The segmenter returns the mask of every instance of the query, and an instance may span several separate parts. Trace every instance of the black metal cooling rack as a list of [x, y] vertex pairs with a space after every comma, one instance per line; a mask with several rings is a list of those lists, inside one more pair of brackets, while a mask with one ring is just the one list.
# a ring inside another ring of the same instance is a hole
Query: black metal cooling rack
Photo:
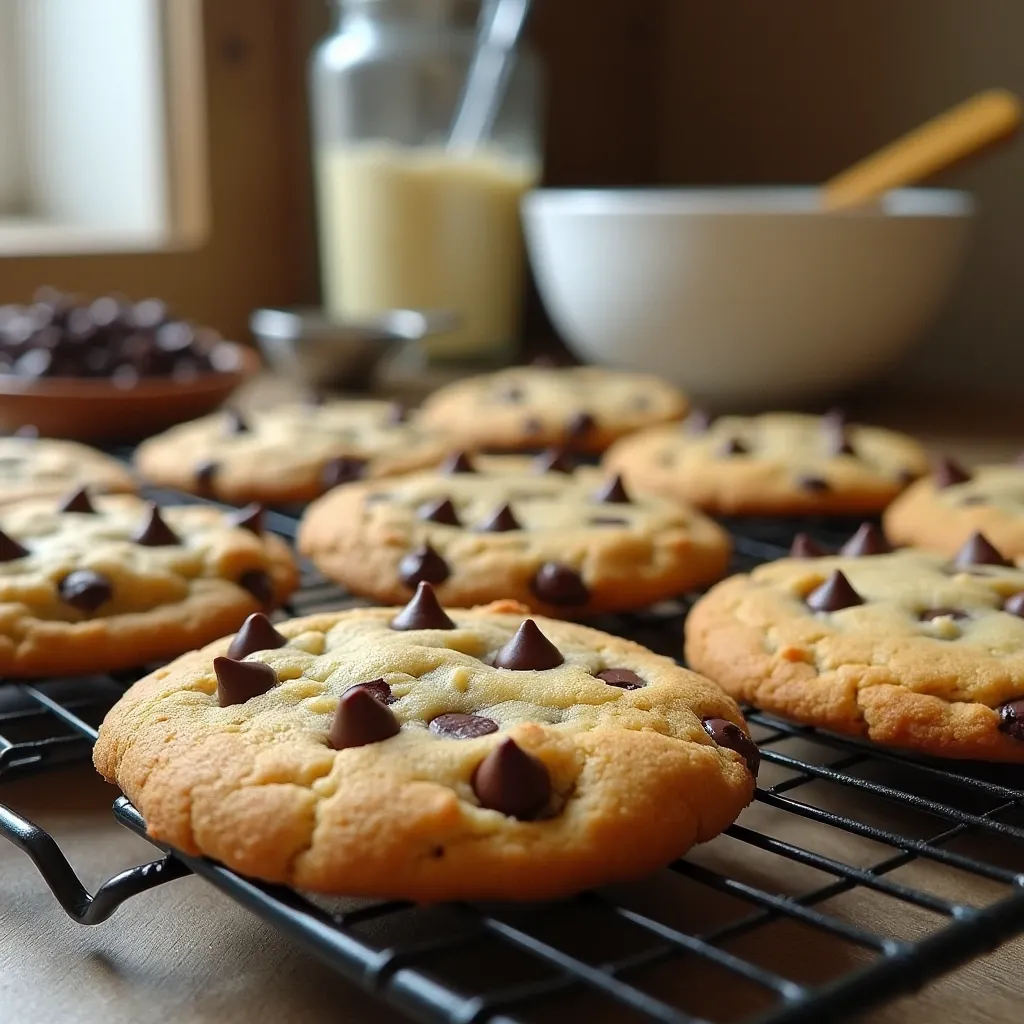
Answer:
[[[764, 758], [755, 802], [725, 834], [650, 879], [548, 904], [416, 906], [407, 902], [330, 901], [242, 877], [214, 862], [170, 851], [87, 892], [52, 837], [0, 803], [0, 834], [25, 851], [68, 914], [85, 925], [102, 922], [131, 896], [193, 871], [308, 948], [344, 976], [419, 1021], [541, 1023], [587, 1015], [598, 1021], [788, 1023], [840, 1019], [914, 989], [1024, 931], [1024, 769], [916, 759], [749, 711], [747, 716]], [[85, 763], [103, 713], [139, 672], [81, 679], [9, 684], [0, 689], [0, 781], [77, 761]], [[729, 523], [736, 540], [736, 571], [782, 554], [799, 528], [832, 545], [849, 535], [856, 523], [737, 520]], [[688, 602], [685, 598], [637, 614], [604, 618], [597, 625], [677, 656]], [[289, 610], [298, 614], [352, 602], [349, 596], [311, 572]], [[142, 837], [146, 826], [136, 809], [122, 797], [113, 806], [118, 821]], [[296, 519], [277, 512], [270, 526], [294, 537]]]

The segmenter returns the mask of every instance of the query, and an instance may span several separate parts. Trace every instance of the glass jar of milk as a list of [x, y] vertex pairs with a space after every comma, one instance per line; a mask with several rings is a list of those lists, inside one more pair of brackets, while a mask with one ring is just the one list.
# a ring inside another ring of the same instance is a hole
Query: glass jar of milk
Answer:
[[391, 308], [448, 309], [459, 315], [459, 327], [427, 342], [431, 359], [470, 361], [506, 357], [517, 338], [523, 264], [518, 200], [537, 180], [540, 168], [538, 67], [534, 56], [522, 46], [490, 139], [475, 152], [453, 156], [444, 146], [472, 57], [480, 0], [333, 0], [338, 11], [337, 32], [319, 45], [312, 62], [312, 92], [324, 303], [331, 315], [358, 320]]

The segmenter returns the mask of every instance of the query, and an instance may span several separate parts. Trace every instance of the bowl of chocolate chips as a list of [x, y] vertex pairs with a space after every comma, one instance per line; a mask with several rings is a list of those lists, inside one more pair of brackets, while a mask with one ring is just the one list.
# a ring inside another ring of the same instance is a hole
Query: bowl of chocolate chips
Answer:
[[41, 289], [31, 304], [0, 306], [0, 430], [10, 432], [31, 424], [43, 435], [89, 441], [133, 441], [216, 409], [260, 364], [252, 349], [221, 339], [216, 332], [179, 318], [159, 298], [132, 302], [116, 295], [84, 300], [49, 289]]

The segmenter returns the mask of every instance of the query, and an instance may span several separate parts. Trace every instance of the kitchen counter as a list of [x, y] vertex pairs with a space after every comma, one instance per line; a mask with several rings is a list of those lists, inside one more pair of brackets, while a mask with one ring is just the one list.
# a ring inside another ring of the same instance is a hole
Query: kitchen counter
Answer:
[[[106, 1024], [161, 1024], [165, 1022], [311, 1024], [345, 1021], [385, 1024], [406, 1019], [357, 989], [270, 927], [197, 878], [180, 879], [129, 901], [107, 923], [88, 928], [71, 923], [46, 889], [28, 859], [7, 843], [0, 843], [0, 1020], [28, 1024], [102, 1021]], [[0, 799], [53, 833], [90, 890], [118, 870], [156, 858], [155, 848], [116, 825], [109, 811], [115, 792], [83, 765], [0, 786]], [[1019, 1021], [1021, 980], [1024, 975], [1024, 939], [1018, 939], [915, 993], [868, 1014], [865, 1019], [889, 1024], [940, 1021], [949, 1024]], [[935, 448], [972, 461], [1006, 458], [1024, 447], [1024, 422], [1015, 412], [1012, 423], [990, 405], [971, 414], [937, 400], [876, 404], [861, 411], [875, 421], [917, 430]], [[802, 927], [781, 922], [755, 934], [760, 963], [797, 972], [800, 980], [815, 982], [850, 969], [859, 960], [851, 950]], [[694, 855], [702, 864], [735, 873], [738, 853], [745, 857], [741, 872], [769, 891], [796, 892], [808, 889], [806, 871], [730, 840], [717, 840]], [[890, 934], [911, 937], [926, 925], [910, 907], [858, 890], [830, 901], [830, 910], [849, 921]], [[953, 898], [982, 903], [996, 895], [991, 884], [919, 863], [900, 869], [893, 878]], [[822, 827], [788, 820], [778, 835], [851, 860], [860, 841], [835, 831], [822, 844]], [[681, 969], [671, 983], [709, 990], [696, 998], [695, 1009], [721, 1016], [744, 1010], [739, 995], [720, 985], [701, 985], [702, 977]], [[740, 823], [771, 832], [779, 812], [758, 803], [746, 811]], [[697, 908], [702, 928], [713, 924], [716, 907]], [[626, 1019], [588, 1009], [589, 1021]], [[761, 784], [772, 782], [775, 766], [767, 766]], [[903, 809], [889, 810], [890, 823], [900, 822]], [[842, 810], [843, 793], [831, 805]]]

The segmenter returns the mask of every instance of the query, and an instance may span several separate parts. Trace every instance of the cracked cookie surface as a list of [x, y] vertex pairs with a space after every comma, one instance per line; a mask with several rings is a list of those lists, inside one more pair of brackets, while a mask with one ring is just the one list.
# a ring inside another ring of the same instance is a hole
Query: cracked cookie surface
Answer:
[[711, 682], [631, 642], [558, 620], [526, 620], [527, 609], [508, 601], [470, 610], [442, 610], [426, 584], [405, 609], [355, 609], [275, 624], [250, 621], [234, 641], [225, 640], [188, 655], [135, 684], [107, 715], [95, 749], [95, 766], [134, 800], [154, 837], [191, 854], [206, 854], [247, 875], [324, 893], [418, 899], [546, 899], [656, 869], [725, 829], [752, 797], [757, 755], [736, 705]]
[[887, 533], [897, 543], [922, 547], [950, 554], [956, 551], [974, 531], [981, 531], [1007, 558], [1024, 559], [1024, 465], [1014, 464], [982, 466], [970, 471], [947, 460], [942, 460], [933, 473], [914, 484], [887, 509], [884, 518]]
[[545, 614], [574, 617], [642, 607], [719, 579], [726, 569], [730, 550], [728, 534], [703, 515], [669, 500], [625, 489], [620, 482], [592, 468], [573, 469], [562, 457], [551, 451], [534, 459], [520, 456], [458, 456], [436, 471], [341, 486], [312, 505], [302, 519], [298, 547], [327, 574], [356, 592], [383, 601], [405, 601], [421, 580], [432, 583], [445, 603], [463, 607], [505, 597], [516, 599]]
[[679, 391], [656, 376], [624, 372], [592, 366], [552, 368], [524, 366], [469, 378], [441, 388], [425, 400], [419, 417], [425, 425], [444, 432], [465, 448], [504, 450], [529, 449], [560, 445], [582, 452], [603, 452], [615, 439], [647, 426], [681, 418], [689, 404]]
[[136, 485], [132, 474], [121, 462], [88, 446], [69, 441], [14, 436], [0, 438], [0, 506], [28, 498], [58, 497], [76, 487], [87, 486], [98, 492], [135, 492]]
[[175, 427], [139, 445], [135, 458], [139, 472], [154, 483], [239, 504], [252, 501], [275, 503], [310, 500], [336, 484], [351, 480], [406, 472], [437, 463], [449, 449], [449, 442], [406, 421], [403, 411], [393, 403], [372, 400], [340, 401], [320, 403], [291, 403], [243, 415], [227, 410]]
[[974, 537], [953, 557], [913, 550], [856, 557], [835, 556], [782, 559], [720, 583], [694, 606], [686, 623], [686, 658], [692, 667], [720, 683], [732, 695], [766, 710], [807, 723], [936, 756], [1024, 762], [1024, 571], [1008, 566], [983, 538]]
[[0, 510], [0, 676], [79, 674], [129, 667], [176, 655], [236, 629], [250, 612], [279, 604], [295, 586], [298, 572], [286, 543], [278, 537], [256, 532], [259, 517], [251, 511], [232, 514], [201, 506], [164, 507], [154, 516], [152, 505], [132, 495], [90, 496], [83, 491], [62, 503], [49, 499], [27, 500]]
[[695, 414], [682, 424], [659, 427], [625, 438], [610, 449], [602, 463], [609, 471], [623, 474], [626, 482], [722, 515], [831, 513], [844, 515], [880, 511], [915, 478], [928, 471], [925, 450], [910, 437], [879, 428], [849, 424], [838, 411], [822, 417], [790, 413], [771, 413], [753, 417], [725, 416], [708, 423], [706, 417]]

